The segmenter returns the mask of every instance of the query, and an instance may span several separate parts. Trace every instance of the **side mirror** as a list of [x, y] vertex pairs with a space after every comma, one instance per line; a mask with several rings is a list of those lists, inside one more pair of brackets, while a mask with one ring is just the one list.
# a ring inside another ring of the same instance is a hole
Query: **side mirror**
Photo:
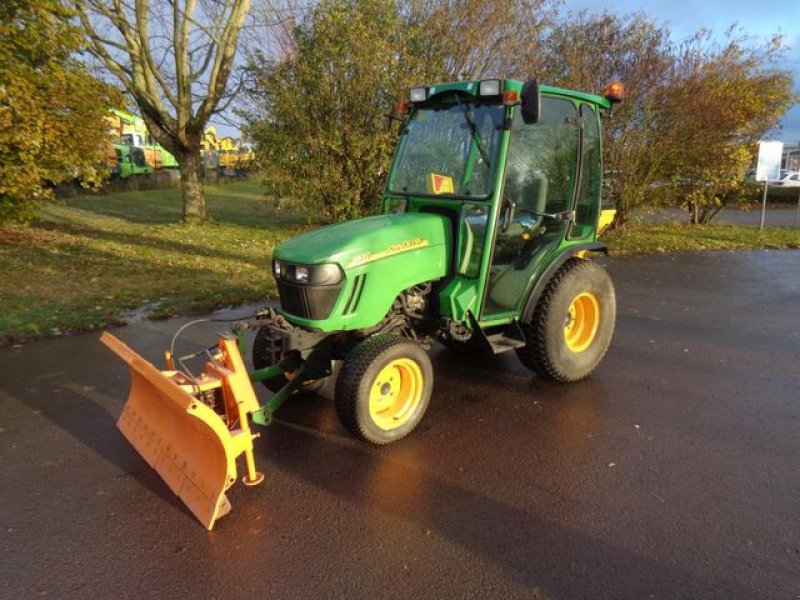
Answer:
[[525, 124], [534, 124], [538, 122], [540, 117], [541, 103], [541, 98], [538, 80], [534, 78], [528, 81], [523, 85], [521, 97], [521, 114]]

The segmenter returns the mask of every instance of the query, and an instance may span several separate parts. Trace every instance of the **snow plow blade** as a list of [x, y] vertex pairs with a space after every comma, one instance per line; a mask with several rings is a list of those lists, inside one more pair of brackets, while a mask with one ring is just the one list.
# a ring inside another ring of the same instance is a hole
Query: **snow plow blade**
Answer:
[[224, 492], [237, 480], [236, 458], [244, 452], [247, 464], [246, 484], [254, 485], [263, 481], [263, 476], [255, 471], [252, 440], [257, 436], [250, 433], [247, 414], [259, 407], [235, 341], [224, 337], [220, 339], [219, 351], [207, 365], [203, 374], [194, 378], [173, 370], [160, 371], [113, 335], [104, 332], [100, 340], [130, 366], [131, 378], [130, 393], [117, 424], [122, 434], [206, 528], [211, 531], [216, 520], [229, 512], [231, 507]]

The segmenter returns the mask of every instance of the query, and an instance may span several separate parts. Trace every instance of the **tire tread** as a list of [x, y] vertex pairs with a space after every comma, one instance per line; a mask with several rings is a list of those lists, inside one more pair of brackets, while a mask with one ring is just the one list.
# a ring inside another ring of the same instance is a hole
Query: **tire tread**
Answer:
[[[566, 383], [577, 381], [586, 377], [597, 368], [608, 348], [607, 342], [595, 364], [590, 371], [578, 375], [565, 371], [553, 360], [548, 351], [549, 347], [547, 332], [547, 322], [553, 300], [564, 278], [571, 274], [598, 268], [596, 264], [584, 259], [573, 258], [566, 262], [553, 276], [548, 283], [538, 302], [533, 318], [530, 323], [520, 323], [527, 341], [526, 346], [518, 349], [516, 353], [523, 364], [538, 375], [556, 381]], [[613, 337], [614, 324], [608, 341]]]
[[359, 421], [357, 412], [358, 406], [355, 400], [358, 396], [362, 382], [370, 367], [383, 352], [392, 347], [402, 345], [418, 347], [414, 342], [398, 336], [390, 335], [380, 335], [368, 339], [360, 343], [349, 353], [340, 370], [336, 383], [334, 398], [336, 411], [338, 418], [347, 431], [358, 438], [376, 445], [385, 445], [405, 437], [410, 431], [400, 436], [390, 439], [377, 438], [364, 428]]

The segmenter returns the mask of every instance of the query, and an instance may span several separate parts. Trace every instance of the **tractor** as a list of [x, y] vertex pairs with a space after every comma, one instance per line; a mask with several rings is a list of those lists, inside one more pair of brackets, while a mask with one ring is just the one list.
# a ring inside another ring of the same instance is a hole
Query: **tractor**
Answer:
[[[276, 410], [294, 394], [331, 388], [336, 412], [346, 431], [368, 443], [384, 445], [406, 437], [422, 420], [432, 396], [435, 373], [427, 350], [437, 341], [457, 352], [514, 353], [535, 375], [564, 383], [586, 378], [599, 364], [612, 340], [617, 302], [611, 278], [590, 255], [607, 251], [598, 236], [615, 215], [602, 207], [601, 115], [622, 99], [624, 88], [616, 82], [601, 96], [509, 79], [487, 79], [414, 87], [393, 114], [402, 124], [379, 215], [323, 227], [287, 241], [275, 249], [270, 267], [280, 296], [279, 308], [266, 308], [245, 323], [236, 323], [233, 336], [221, 336], [202, 374], [194, 375], [171, 351], [166, 354], [167, 370], [158, 370], [109, 333], [101, 339], [130, 365], [133, 378], [131, 393], [118, 423], [123, 433], [209, 530], [230, 507], [223, 492], [236, 480], [236, 458], [244, 453], [248, 469], [243, 482], [254, 486], [264, 478], [255, 469], [250, 422], [267, 426]], [[242, 357], [245, 329], [256, 330], [251, 355], [254, 371], [246, 371]], [[250, 382], [261, 382], [273, 395], [260, 404]]]

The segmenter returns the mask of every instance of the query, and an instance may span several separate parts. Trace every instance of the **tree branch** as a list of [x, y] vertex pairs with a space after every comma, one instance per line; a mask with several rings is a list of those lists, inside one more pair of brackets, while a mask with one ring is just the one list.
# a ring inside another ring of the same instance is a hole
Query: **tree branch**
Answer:
[[225, 0], [224, 14], [232, 3], [231, 12], [224, 29], [209, 79], [208, 94], [198, 110], [196, 117], [199, 122], [205, 123], [216, 109], [218, 102], [224, 91], [230, 72], [238, 41], [239, 34], [250, 6], [250, 0]]
[[149, 32], [149, 0], [136, 0], [134, 12], [136, 20], [136, 28], [144, 60], [143, 69], [149, 82], [149, 88], [155, 88], [153, 81], [157, 82], [160, 87], [161, 92], [170, 104], [177, 109], [177, 102], [165, 78], [155, 64], [152, 57]]

